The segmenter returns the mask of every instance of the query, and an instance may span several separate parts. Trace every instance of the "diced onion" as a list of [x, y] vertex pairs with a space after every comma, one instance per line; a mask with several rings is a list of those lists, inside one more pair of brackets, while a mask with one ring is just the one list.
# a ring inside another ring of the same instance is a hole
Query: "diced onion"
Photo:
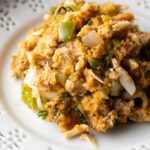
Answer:
[[91, 75], [98, 81], [101, 83], [103, 83], [105, 82], [96, 75], [95, 74], [91, 69], [90, 71]]
[[98, 35], [95, 30], [93, 30], [87, 33], [87, 34], [82, 37], [82, 42], [87, 46], [91, 48], [99, 44], [103, 43], [103, 41]]
[[124, 88], [131, 96], [135, 93], [136, 89], [136, 88], [135, 84], [133, 80], [126, 70], [124, 69], [120, 66], [118, 61], [116, 60], [118, 59], [113, 58], [112, 61], [113, 66], [115, 70], [119, 73], [119, 80], [121, 84]]
[[32, 52], [26, 52], [26, 54], [28, 58], [29, 62], [32, 68], [35, 64], [34, 60], [31, 53]]
[[66, 0], [65, 3], [65, 5], [70, 5], [71, 4], [75, 5], [75, 1], [73, 0]]
[[118, 81], [113, 80], [112, 85], [111, 91], [110, 95], [113, 96], [119, 96], [120, 94], [120, 92], [122, 87]]
[[117, 32], [120, 31], [118, 32], [129, 29], [131, 26], [132, 25], [131, 22], [127, 21], [119, 21], [111, 27], [114, 29], [112, 30]]
[[33, 97], [37, 98], [36, 99], [37, 105], [39, 109], [42, 105], [42, 104], [40, 96], [39, 91], [37, 87], [32, 85], [27, 85], [32, 88]]
[[42, 34], [44, 31], [43, 29], [32, 33], [32, 35], [33, 35], [37, 36]]
[[58, 96], [57, 95], [56, 92], [53, 91], [49, 89], [45, 88], [39, 88], [39, 92], [41, 96], [46, 98], [49, 99], [49, 100], [54, 98]]
[[24, 83], [26, 83], [28, 85], [33, 85], [35, 80], [36, 72], [36, 70], [32, 68], [31, 67], [28, 71], [28, 72], [24, 79]]
[[131, 96], [135, 93], [136, 89], [135, 83], [134, 82], [130, 75], [129, 75], [127, 71], [120, 67], [120, 73], [119, 71], [120, 74], [119, 79], [121, 84], [125, 89]]

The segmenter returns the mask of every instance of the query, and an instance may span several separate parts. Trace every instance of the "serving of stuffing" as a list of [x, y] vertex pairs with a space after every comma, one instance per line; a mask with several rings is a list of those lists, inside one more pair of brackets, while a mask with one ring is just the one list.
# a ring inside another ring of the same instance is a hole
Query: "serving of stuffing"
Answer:
[[80, 135], [80, 139], [86, 140], [96, 145], [94, 139], [90, 133], [90, 127], [99, 132], [105, 132], [109, 129], [115, 127], [119, 124], [126, 123], [130, 121], [135, 122], [150, 122], [150, 109], [149, 105], [150, 89], [150, 33], [140, 31], [139, 27], [133, 23], [135, 18], [133, 14], [125, 12], [129, 6], [116, 4], [110, 1], [100, 4], [92, 2], [86, 3], [82, 0], [66, 0], [66, 3], [59, 2], [59, 5], [51, 8], [49, 13], [44, 16], [44, 24], [30, 31], [24, 41], [19, 44], [19, 50], [17, 54], [12, 56], [13, 60], [11, 66], [12, 76], [22, 80], [22, 101], [30, 108], [36, 112], [39, 117], [50, 122], [56, 122], [61, 129], [67, 139]]

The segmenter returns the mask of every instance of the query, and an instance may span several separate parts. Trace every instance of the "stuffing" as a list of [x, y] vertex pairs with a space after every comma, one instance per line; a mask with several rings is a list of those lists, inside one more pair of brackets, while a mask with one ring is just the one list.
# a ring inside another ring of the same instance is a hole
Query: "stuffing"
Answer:
[[150, 111], [149, 107], [150, 85], [150, 33], [141, 31], [138, 26], [133, 23], [135, 18], [133, 14], [123, 11], [128, 9], [128, 6], [116, 4], [110, 1], [100, 4], [92, 2], [87, 3], [82, 0], [67, 0], [64, 2], [59, 2], [58, 6], [52, 7], [48, 13], [43, 16], [44, 24], [28, 32], [26, 39], [19, 44], [19, 50], [16, 54], [12, 56], [13, 59], [11, 64], [12, 76], [22, 80], [22, 101], [37, 113], [39, 117], [50, 122], [56, 122], [59, 127], [65, 132], [65, 137], [69, 139], [79, 134], [80, 139], [86, 140], [96, 145], [95, 141], [90, 132], [90, 128], [100, 132], [105, 132], [121, 123], [127, 123], [128, 121], [143, 122], [150, 122]]

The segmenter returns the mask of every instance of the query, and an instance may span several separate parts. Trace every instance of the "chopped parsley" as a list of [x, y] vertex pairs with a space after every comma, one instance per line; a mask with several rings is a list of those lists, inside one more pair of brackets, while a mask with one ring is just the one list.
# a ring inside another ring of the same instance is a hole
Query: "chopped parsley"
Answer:
[[66, 107], [63, 111], [63, 113], [65, 116], [69, 116], [71, 114], [71, 110], [70, 107]]
[[18, 79], [19, 79], [19, 78], [18, 74], [15, 74], [15, 78]]
[[79, 119], [79, 124], [86, 124], [87, 122], [84, 116], [78, 108], [75, 108], [74, 111], [77, 112], [78, 112], [80, 118]]
[[66, 101], [67, 102], [71, 100], [72, 97], [71, 96], [69, 93], [65, 92], [66, 93], [61, 93], [59, 96], [59, 101], [63, 101], [61, 102]]
[[112, 41], [114, 47], [119, 47], [121, 44], [121, 40], [116, 38], [115, 37]]
[[42, 67], [42, 65], [40, 64], [34, 64], [38, 67]]
[[90, 26], [94, 25], [93, 24], [93, 21], [92, 20], [88, 20], [88, 23], [86, 23]]
[[43, 109], [39, 109], [38, 113], [38, 117], [43, 118], [41, 119], [45, 120], [48, 114], [48, 111]]

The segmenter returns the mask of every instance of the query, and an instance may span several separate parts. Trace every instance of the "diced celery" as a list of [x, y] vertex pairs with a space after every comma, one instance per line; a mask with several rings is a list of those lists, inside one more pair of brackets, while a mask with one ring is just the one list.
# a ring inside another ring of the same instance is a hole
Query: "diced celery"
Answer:
[[102, 60], [101, 59], [93, 58], [89, 61], [89, 63], [92, 68], [97, 69], [98, 66], [102, 66], [100, 67], [104, 66], [104, 64]]
[[65, 85], [67, 78], [68, 80], [68, 75], [66, 75], [60, 72], [57, 72], [56, 75], [56, 82], [61, 84], [63, 87]]
[[37, 108], [37, 104], [36, 101], [32, 96], [32, 88], [31, 88], [25, 84], [22, 84], [22, 99], [26, 105], [30, 108], [34, 110]]
[[71, 8], [72, 11], [79, 11], [80, 9], [80, 7], [76, 5], [70, 5], [66, 6], [66, 9], [69, 8]]
[[55, 14], [55, 12], [57, 8], [58, 7], [51, 7], [50, 10], [52, 14]]
[[69, 93], [65, 92], [66, 93], [61, 93], [59, 96], [59, 100], [62, 101], [66, 101], [67, 102], [71, 100], [71, 95]]
[[119, 47], [121, 44], [121, 40], [120, 39], [116, 39], [116, 38], [112, 40], [113, 46], [115, 47]]
[[72, 38], [74, 31], [74, 25], [73, 21], [65, 21], [67, 22], [62, 22], [59, 24], [58, 31], [58, 38], [60, 42], [67, 41], [68, 41]]

